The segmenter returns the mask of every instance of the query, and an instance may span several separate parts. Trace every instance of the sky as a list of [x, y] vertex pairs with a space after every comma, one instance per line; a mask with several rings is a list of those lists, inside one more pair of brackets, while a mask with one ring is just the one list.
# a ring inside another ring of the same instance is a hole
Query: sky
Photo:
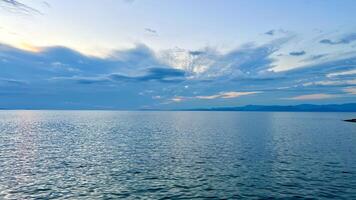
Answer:
[[356, 12], [356, 0], [338, 0], [272, 0], [265, 2], [258, 0], [78, 0], [0, 0], [0, 108], [15, 109], [180, 109], [258, 105], [335, 104], [356, 103]]

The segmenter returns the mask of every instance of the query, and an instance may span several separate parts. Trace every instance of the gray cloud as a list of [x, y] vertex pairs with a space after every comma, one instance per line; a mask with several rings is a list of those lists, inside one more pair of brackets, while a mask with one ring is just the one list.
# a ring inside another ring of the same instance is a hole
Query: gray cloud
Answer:
[[276, 31], [275, 30], [271, 30], [264, 33], [267, 35], [269, 35], [273, 36], [274, 35]]
[[156, 81], [168, 83], [180, 82], [184, 81], [185, 73], [183, 70], [168, 68], [151, 68], [147, 69], [145, 74], [141, 76], [129, 76], [118, 74], [113, 74], [109, 75], [109, 76], [111, 80], [122, 81]]
[[145, 31], [148, 33], [152, 34], [157, 35], [157, 31], [153, 29], [149, 28], [145, 28]]
[[66, 77], [54, 77], [49, 80], [61, 81], [72, 80], [78, 83], [83, 84], [96, 84], [122, 82], [140, 82], [157, 81], [163, 83], [177, 83], [181, 82], [185, 80], [185, 72], [181, 70], [177, 69], [167, 68], [148, 68], [145, 72], [145, 74], [140, 76], [131, 76], [115, 73], [93, 77], [84, 77], [80, 76]]
[[281, 29], [273, 29], [271, 30], [270, 30], [264, 33], [266, 35], [272, 36], [282, 33], [280, 34], [284, 34], [288, 33], [288, 31]]
[[190, 54], [194, 56], [198, 56], [204, 54], [204, 51], [189, 51]]
[[306, 54], [306, 52], [304, 51], [293, 51], [295, 52], [290, 52], [289, 55], [294, 56], [301, 56]]
[[352, 33], [350, 34], [344, 35], [343, 37], [337, 40], [325, 39], [320, 40], [320, 43], [325, 44], [333, 45], [342, 44], [348, 44], [356, 40], [356, 33]]

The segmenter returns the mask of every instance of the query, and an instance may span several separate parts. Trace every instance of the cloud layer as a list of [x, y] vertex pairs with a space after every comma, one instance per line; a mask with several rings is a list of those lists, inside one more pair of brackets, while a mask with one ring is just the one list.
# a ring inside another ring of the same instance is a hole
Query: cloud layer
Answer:
[[[104, 58], [88, 56], [69, 48], [57, 46], [53, 47], [36, 47], [28, 46], [25, 50], [6, 45], [0, 45], [0, 61], [1, 65], [0, 80], [1, 97], [0, 107], [9, 108], [82, 108], [127, 109], [152, 108], [183, 108], [209, 106], [231, 106], [251, 104], [266, 104], [327, 103], [334, 103], [355, 102], [356, 72], [356, 53], [352, 50], [348, 51], [310, 52], [303, 48], [283, 50], [294, 40], [294, 36], [282, 31], [272, 31], [265, 34], [276, 37], [262, 44], [249, 43], [227, 51], [221, 51], [216, 48], [209, 47], [193, 50], [189, 50], [177, 48], [158, 51], [154, 51], [146, 45], [140, 44], [131, 49], [114, 51]], [[351, 44], [354, 36], [350, 35], [325, 42], [319, 45], [332, 44]], [[281, 63], [288, 63], [288, 68], [281, 67]], [[282, 32], [284, 36], [277, 37]], [[315, 45], [320, 44], [318, 39]]]

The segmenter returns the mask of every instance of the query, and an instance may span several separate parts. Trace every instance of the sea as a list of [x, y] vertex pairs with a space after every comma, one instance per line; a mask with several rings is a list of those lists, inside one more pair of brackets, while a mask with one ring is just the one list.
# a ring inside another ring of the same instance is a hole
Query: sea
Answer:
[[272, 112], [250, 112], [128, 111], [38, 111], [23, 110], [8, 111], [0, 111], [0, 199], [193, 199], [356, 199], [356, 123], [344, 122], [343, 119], [356, 118], [356, 113]]

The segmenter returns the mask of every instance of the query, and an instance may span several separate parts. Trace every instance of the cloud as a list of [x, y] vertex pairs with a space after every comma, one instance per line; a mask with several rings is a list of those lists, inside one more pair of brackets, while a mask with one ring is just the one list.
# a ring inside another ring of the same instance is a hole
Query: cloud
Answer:
[[310, 62], [315, 61], [327, 56], [329, 54], [320, 54], [316, 55], [312, 55], [300, 61], [306, 62]]
[[327, 80], [312, 82], [308, 82], [303, 84], [303, 86], [343, 86], [352, 85], [356, 85], [356, 79], [351, 79], [353, 80]]
[[153, 29], [149, 28], [145, 28], [145, 31], [148, 33], [155, 35], [157, 35], [157, 31]]
[[195, 56], [199, 56], [204, 54], [206, 52], [202, 51], [189, 51], [190, 55]]
[[157, 96], [152, 96], [152, 99], [162, 99], [162, 96], [156, 95]]
[[165, 68], [150, 68], [146, 71], [149, 72], [145, 75], [140, 77], [136, 77], [140, 80], [146, 81], [151, 80], [167, 81], [172, 80], [176, 80], [176, 78], [180, 78], [179, 79], [185, 76], [185, 71], [179, 69]]
[[344, 35], [344, 36], [337, 40], [325, 39], [320, 40], [320, 43], [325, 44], [333, 45], [342, 44], [348, 44], [356, 40], [356, 33], [352, 33], [350, 34]]
[[290, 100], [318, 100], [334, 98], [339, 97], [336, 95], [328, 94], [321, 93], [317, 94], [302, 95], [289, 98], [285, 98], [287, 99]]
[[42, 13], [38, 10], [16, 0], [0, 0], [0, 7], [1, 7], [9, 11], [18, 13], [27, 14], [40, 14]]
[[129, 76], [118, 74], [113, 74], [109, 75], [110, 79], [118, 81], [152, 81], [167, 82], [165, 83], [172, 82], [179, 82], [183, 81], [185, 76], [185, 72], [183, 70], [168, 68], [150, 68], [146, 70], [146, 74], [139, 76]]
[[271, 55], [277, 51], [280, 47], [290, 39], [288, 36], [283, 38], [277, 39], [263, 45], [248, 44], [236, 49], [230, 50], [232, 51], [222, 53], [216, 49], [211, 48], [207, 48], [197, 51], [192, 51], [181, 49], [172, 49], [164, 51], [159, 54], [159, 57], [164, 64], [189, 72], [194, 79], [216, 79], [220, 77], [231, 79], [245, 79], [249, 77], [255, 77], [261, 75], [266, 75], [269, 68], [272, 67], [274, 60]]
[[0, 85], [8, 84], [13, 85], [24, 85], [28, 84], [26, 81], [13, 79], [4, 78], [0, 78]]
[[123, 2], [128, 3], [132, 3], [136, 1], [134, 0], [123, 0]]
[[[355, 84], [355, 76], [351, 72], [355, 69], [356, 61], [355, 57], [347, 57], [345, 58], [329, 59], [322, 62], [318, 62], [315, 64], [311, 64], [304, 67], [294, 69], [278, 73], [279, 75], [288, 79], [283, 82], [280, 79], [279, 84], [287, 85], [295, 87], [297, 86], [299, 90], [303, 90], [302, 86], [303, 87], [310, 87], [315, 88], [319, 87], [328, 88], [333, 87], [333, 88], [345, 86], [350, 86]], [[346, 72], [351, 74], [346, 75]]]
[[201, 96], [176, 96], [172, 98], [171, 97], [171, 101], [176, 102], [181, 102], [187, 100], [197, 99], [204, 100], [225, 99], [229, 99], [236, 98], [243, 96], [255, 94], [262, 93], [258, 91], [248, 92], [241, 92], [231, 91], [229, 92], [221, 92], [217, 94], [213, 95]]
[[356, 69], [351, 70], [345, 71], [331, 73], [326, 75], [328, 76], [326, 77], [332, 78], [332, 77], [347, 76], [352, 75], [356, 75]]
[[171, 100], [171, 101], [176, 102], [181, 102], [185, 100], [187, 98], [181, 97], [173, 97]]
[[42, 4], [48, 8], [51, 8], [51, 4], [46, 1], [42, 1]]
[[20, 48], [24, 50], [36, 53], [36, 52], [40, 52], [42, 49], [39, 47], [37, 47], [33, 45], [26, 43], [24, 43], [24, 42], [20, 44]]
[[220, 98], [225, 99], [235, 98], [247, 95], [250, 95], [259, 93], [261, 92], [237, 92], [231, 91], [233, 92], [220, 92], [219, 94], [207, 96], [197, 96], [192, 98], [203, 99], [216, 99]]
[[[286, 71], [271, 71], [279, 57], [275, 57], [290, 38], [284, 37], [261, 45], [257, 45], [252, 43], [243, 45], [230, 51], [223, 51], [210, 47], [201, 48], [197, 50], [181, 49], [176, 48], [157, 52], [143, 44], [139, 44], [134, 48], [114, 51], [105, 57], [98, 57], [88, 56], [69, 48], [57, 46], [40, 48], [35, 51], [20, 49], [5, 45], [0, 45], [1, 78], [12, 80], [20, 80], [27, 84], [21, 86], [3, 80], [0, 84], [2, 91], [7, 92], [20, 88], [26, 88], [26, 92], [32, 95], [20, 97], [24, 98], [28, 97], [28, 104], [34, 105], [39, 103], [35, 99], [43, 99], [43, 104], [54, 105], [58, 102], [79, 101], [77, 105], [94, 105], [110, 106], [116, 108], [137, 108], [143, 105], [160, 105], [172, 96], [171, 102], [184, 102], [186, 103], [172, 106], [191, 106], [198, 102], [203, 104], [228, 103], [234, 102], [238, 104], [260, 103], [267, 104], [273, 103], [290, 96], [298, 97], [313, 92], [319, 94], [339, 94], [347, 86], [356, 86], [355, 73], [356, 59], [352, 56], [345, 57], [329, 56], [321, 62]], [[8, 105], [12, 102], [18, 102], [15, 97], [11, 98], [0, 99], [1, 105]], [[253, 97], [258, 93], [263, 93], [263, 99]], [[343, 101], [342, 96], [334, 101]], [[148, 94], [143, 91], [153, 91]], [[215, 93], [212, 91], [226, 91]], [[243, 97], [237, 100], [233, 98]]]
[[319, 41], [321, 42], [319, 43], [326, 44], [331, 44], [329, 45], [340, 44], [338, 42], [334, 42], [329, 39], [324, 39]]
[[71, 80], [76, 82], [80, 84], [91, 84], [106, 83], [111, 82], [111, 80], [105, 77], [82, 77], [74, 76], [72, 77], [54, 77], [49, 79], [49, 80], [54, 81], [66, 81]]
[[285, 34], [289, 32], [288, 31], [281, 29], [274, 29], [270, 30], [264, 33], [266, 35], [273, 36], [279, 33]]
[[306, 52], [304, 51], [293, 51], [295, 52], [290, 52], [289, 55], [294, 56], [301, 56], [306, 54]]
[[54, 77], [49, 80], [60, 81], [72, 80], [81, 84], [90, 84], [103, 83], [126, 82], [138, 82], [157, 81], [163, 83], [176, 83], [181, 82], [185, 80], [185, 72], [181, 70], [168, 68], [150, 68], [146, 70], [144, 75], [138, 76], [130, 76], [116, 73], [94, 77], [82, 77], [78, 76], [68, 77]]
[[273, 36], [274, 35], [276, 31], [274, 30], [270, 30], [264, 33], [267, 35]]
[[356, 87], [349, 87], [351, 88], [346, 88], [342, 90], [347, 93], [352, 95], [356, 95]]

